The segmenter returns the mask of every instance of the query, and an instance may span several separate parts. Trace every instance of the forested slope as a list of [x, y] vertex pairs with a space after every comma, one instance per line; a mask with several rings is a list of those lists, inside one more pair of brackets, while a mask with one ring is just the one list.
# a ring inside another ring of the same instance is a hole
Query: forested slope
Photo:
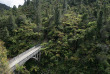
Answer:
[[4, 4], [0, 3], [0, 10], [4, 10], [2, 9], [8, 10], [11, 8], [9, 7]]
[[8, 10], [3, 11], [5, 12], [0, 13], [0, 39], [3, 40], [8, 51], [8, 58], [12, 58], [17, 55], [25, 51], [29, 48], [40, 43], [42, 43], [43, 48], [42, 51], [42, 55], [41, 60], [36, 62], [34, 59], [30, 59], [25, 65], [24, 69], [19, 69], [21, 73], [40, 74], [92, 74], [110, 74], [110, 0], [34, 0], [30, 1], [30, 0], [25, 1], [24, 5], [17, 8], [14, 6], [12, 9]]

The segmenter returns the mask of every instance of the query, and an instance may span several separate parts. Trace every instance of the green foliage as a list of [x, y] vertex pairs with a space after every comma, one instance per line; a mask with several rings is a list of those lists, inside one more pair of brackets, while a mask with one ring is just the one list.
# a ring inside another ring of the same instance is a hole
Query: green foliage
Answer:
[[29, 74], [31, 73], [27, 70], [25, 70], [27, 69], [23, 66], [16, 65], [16, 69], [17, 68], [15, 73], [24, 74]]
[[8, 51], [8, 58], [13, 57], [25, 51], [29, 48], [41, 42], [44, 47], [42, 50], [42, 56], [40, 61], [35, 61], [34, 59], [30, 59], [27, 63], [26, 61], [25, 67], [18, 67], [17, 72], [23, 73], [38, 74], [44, 73], [47, 74], [64, 74], [62, 73], [69, 74], [109, 74], [110, 72], [110, 46], [109, 48], [110, 42], [110, 25], [109, 27], [110, 21], [110, 0], [31, 0], [25, 0], [25, 1], [24, 5], [17, 8], [15, 6], [11, 9], [9, 10], [5, 10], [1, 12], [0, 13], [1, 18], [0, 19], [0, 37], [4, 42], [5, 40], [5, 45]]
[[0, 39], [0, 73], [3, 74], [7, 74], [5, 73], [11, 74], [9, 70], [8, 66], [7, 53], [6, 48], [4, 46], [4, 41], [3, 43]]

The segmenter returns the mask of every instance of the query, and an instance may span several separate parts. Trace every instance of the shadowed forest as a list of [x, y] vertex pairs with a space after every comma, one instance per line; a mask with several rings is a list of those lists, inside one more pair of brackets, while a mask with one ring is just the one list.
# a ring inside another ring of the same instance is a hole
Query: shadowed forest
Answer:
[[16, 70], [16, 74], [110, 74], [110, 0], [25, 0], [24, 5], [19, 5], [19, 7], [13, 6], [13, 8], [11, 8], [3, 4], [0, 4], [0, 74], [12, 74], [7, 71], [8, 67], [8, 60], [9, 60], [21, 53], [38, 44], [40, 44], [44, 47], [41, 50], [41, 56], [40, 61], [37, 61], [33, 59], [28, 60], [23, 66], [17, 68]]

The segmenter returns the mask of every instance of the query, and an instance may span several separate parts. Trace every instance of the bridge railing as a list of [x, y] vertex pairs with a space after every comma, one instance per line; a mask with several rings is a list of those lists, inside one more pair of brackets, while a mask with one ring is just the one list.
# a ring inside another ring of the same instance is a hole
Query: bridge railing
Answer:
[[15, 57], [8, 62], [11, 63], [17, 59], [17, 58], [21, 57], [25, 54], [31, 51], [35, 48], [39, 46], [40, 45], [37, 45], [24, 52]]
[[[20, 66], [24, 64], [24, 63], [35, 55], [40, 51], [41, 45], [38, 50], [29, 55], [25, 58], [20, 61], [18, 62], [20, 63], [16, 63]], [[14, 71], [16, 69], [16, 65], [15, 64], [12, 68], [11, 66], [11, 70]], [[37, 58], [39, 58], [38, 56]]]

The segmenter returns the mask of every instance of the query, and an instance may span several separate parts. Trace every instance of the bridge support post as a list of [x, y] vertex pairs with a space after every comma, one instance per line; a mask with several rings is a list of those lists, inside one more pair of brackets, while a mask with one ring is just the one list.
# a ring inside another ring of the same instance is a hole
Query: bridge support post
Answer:
[[41, 52], [37, 52], [39, 53], [32, 57], [32, 58], [38, 61], [40, 61], [41, 56]]

